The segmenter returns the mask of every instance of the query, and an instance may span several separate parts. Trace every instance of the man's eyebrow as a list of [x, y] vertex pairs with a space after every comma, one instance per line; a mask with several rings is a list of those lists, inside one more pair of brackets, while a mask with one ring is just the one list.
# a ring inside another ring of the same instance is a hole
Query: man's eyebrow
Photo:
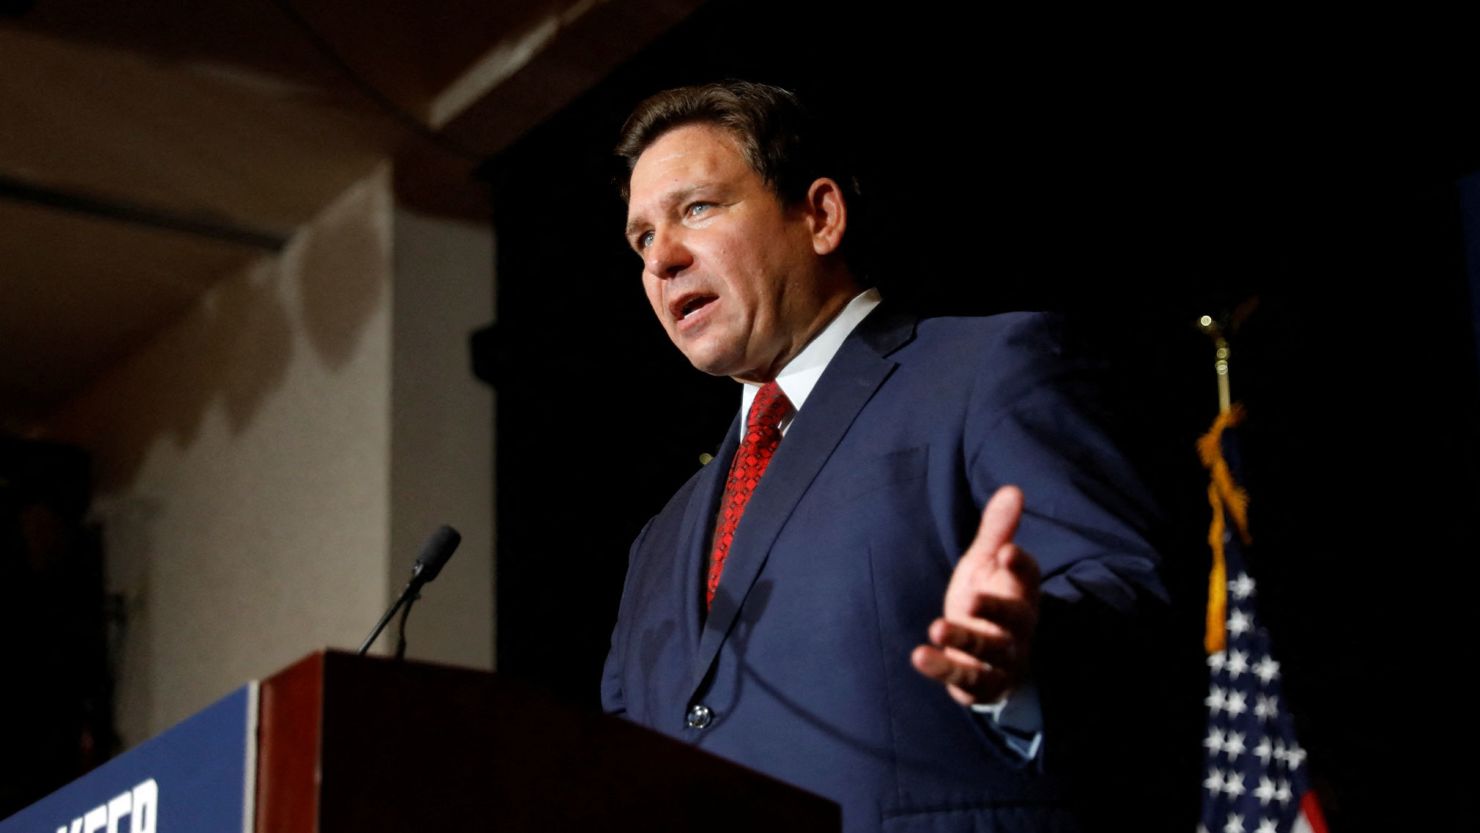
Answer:
[[[665, 211], [676, 204], [681, 203], [695, 193], [710, 187], [708, 184], [695, 184], [679, 188], [664, 195], [659, 204], [661, 209]], [[651, 224], [641, 214], [628, 221], [623, 235], [629, 238], [640, 229]]]

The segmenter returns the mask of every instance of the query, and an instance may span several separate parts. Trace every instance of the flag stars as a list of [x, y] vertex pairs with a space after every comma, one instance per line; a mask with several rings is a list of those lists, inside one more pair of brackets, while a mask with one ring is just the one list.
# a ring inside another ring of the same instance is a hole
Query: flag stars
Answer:
[[1226, 754], [1231, 762], [1246, 751], [1244, 740], [1244, 733], [1230, 731], [1226, 733], [1216, 728], [1211, 728], [1207, 737], [1202, 744], [1208, 751], [1210, 756]]
[[1289, 770], [1294, 770], [1301, 766], [1306, 754], [1304, 750], [1297, 745], [1293, 744], [1284, 750], [1283, 762]]
[[1209, 695], [1205, 700], [1205, 704], [1209, 709], [1211, 714], [1216, 715], [1224, 709], [1226, 695], [1224, 691], [1221, 687], [1215, 686], [1211, 686]]
[[1254, 796], [1258, 798], [1262, 806], [1267, 806], [1271, 800], [1275, 799], [1276, 791], [1276, 786], [1272, 780], [1265, 776], [1261, 776], [1259, 785], [1254, 791]]
[[1223, 749], [1224, 741], [1224, 733], [1220, 730], [1216, 728], [1212, 728], [1204, 742], [1204, 747], [1208, 750], [1211, 755], [1216, 755]]
[[1226, 669], [1230, 679], [1236, 680], [1244, 673], [1248, 670], [1248, 655], [1246, 651], [1242, 651], [1234, 650], [1229, 656], [1226, 665]]
[[1242, 601], [1247, 599], [1255, 593], [1255, 581], [1246, 573], [1240, 572], [1236, 578], [1229, 582], [1229, 588], [1233, 596], [1238, 600]]
[[1236, 760], [1238, 756], [1246, 751], [1244, 740], [1244, 733], [1230, 731], [1226, 737], [1222, 745], [1222, 749], [1228, 757], [1230, 761]]
[[1225, 622], [1228, 640], [1224, 650], [1207, 654], [1209, 688], [1204, 701], [1210, 723], [1203, 744], [1206, 752], [1203, 811], [1196, 833], [1278, 833], [1287, 827], [1298, 801], [1297, 784], [1302, 784], [1302, 768], [1308, 753], [1295, 742], [1289, 717], [1283, 710], [1280, 664], [1272, 658], [1268, 632], [1257, 623], [1252, 600], [1256, 593], [1255, 582], [1247, 573], [1231, 565], [1233, 577], [1227, 582], [1228, 606]]
[[1307, 753], [1292, 740], [1288, 747], [1282, 740], [1276, 739], [1273, 754], [1274, 759], [1285, 767], [1289, 772], [1299, 768]]
[[1224, 709], [1230, 717], [1236, 718], [1248, 710], [1246, 703], [1246, 696], [1242, 691], [1232, 690], [1227, 693], [1224, 705]]
[[1246, 792], [1243, 782], [1243, 776], [1236, 771], [1231, 770], [1224, 776], [1223, 788], [1223, 792], [1230, 799], [1235, 801]]
[[1275, 795], [1276, 799], [1279, 800], [1282, 806], [1287, 805], [1292, 798], [1291, 786], [1288, 780], [1280, 778]]
[[1226, 626], [1229, 633], [1236, 637], [1242, 635], [1250, 630], [1252, 626], [1252, 622], [1249, 616], [1241, 610], [1234, 609], [1231, 613], [1228, 618]]

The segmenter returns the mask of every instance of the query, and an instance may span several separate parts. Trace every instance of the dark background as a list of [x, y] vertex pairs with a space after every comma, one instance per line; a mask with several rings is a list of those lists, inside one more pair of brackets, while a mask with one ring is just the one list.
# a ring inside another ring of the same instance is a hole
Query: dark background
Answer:
[[[498, 323], [474, 336], [474, 366], [496, 388], [499, 668], [591, 709], [633, 535], [717, 445], [738, 404], [734, 383], [698, 374], [668, 342], [642, 297], [639, 262], [625, 247], [610, 150], [624, 117], [643, 96], [676, 85], [738, 76], [791, 86], [848, 133], [864, 162], [877, 278], [889, 300], [941, 315], [1052, 308], [1070, 314], [1112, 367], [1117, 404], [1134, 429], [1125, 438], [1173, 518], [1165, 556], [1187, 641], [1200, 639], [1208, 512], [1193, 443], [1217, 412], [1211, 345], [1192, 322], [1256, 304], [1233, 339], [1233, 391], [1250, 412], [1242, 437], [1263, 622], [1272, 629], [1312, 775], [1334, 830], [1392, 830], [1466, 818], [1477, 736], [1462, 679], [1475, 653], [1466, 640], [1476, 580], [1480, 403], [1476, 332], [1480, 268], [1480, 131], [1475, 123], [1476, 77], [1467, 27], [1414, 26], [1405, 18], [1215, 9], [1166, 13], [971, 10], [714, 1], [486, 167], [497, 230]], [[7, 749], [58, 749], [57, 754], [9, 756], [0, 781], [0, 806], [16, 807], [113, 752], [107, 646], [119, 623], [103, 595], [100, 538], [87, 522], [88, 460], [72, 448], [3, 441], [0, 445], [0, 627], [11, 639], [15, 678], [48, 680], [41, 693], [0, 685]]]
[[1074, 314], [1114, 367], [1121, 408], [1138, 428], [1131, 442], [1176, 522], [1169, 561], [1191, 639], [1198, 639], [1207, 561], [1205, 484], [1192, 447], [1217, 412], [1211, 345], [1192, 322], [1259, 299], [1233, 340], [1233, 392], [1251, 414], [1243, 435], [1262, 614], [1283, 657], [1287, 694], [1332, 828], [1381, 830], [1455, 812], [1473, 766], [1439, 764], [1432, 751], [1451, 746], [1464, 760], [1476, 737], [1454, 678], [1474, 655], [1460, 639], [1475, 581], [1477, 418], [1475, 315], [1460, 178], [1480, 163], [1464, 51], [1435, 33], [1402, 33], [1390, 20], [1125, 17], [1032, 19], [997, 13], [960, 17], [946, 9], [864, 12], [846, 5], [713, 2], [489, 166], [498, 239], [498, 323], [475, 338], [475, 361], [497, 390], [499, 667], [592, 708], [632, 536], [717, 444], [738, 403], [733, 383], [693, 372], [653, 320], [640, 288], [640, 263], [624, 246], [610, 150], [624, 117], [641, 97], [668, 86], [738, 76], [793, 87], [847, 131], [864, 158], [879, 283], [888, 297], [933, 314], [1051, 308]]
[[99, 530], [86, 521], [91, 485], [89, 458], [77, 449], [54, 443], [26, 441], [0, 436], [0, 592], [0, 631], [7, 639], [5, 674], [0, 679], [0, 818], [7, 816], [106, 760], [118, 747], [112, 719], [112, 681], [107, 642], [119, 622], [104, 595], [102, 551]]

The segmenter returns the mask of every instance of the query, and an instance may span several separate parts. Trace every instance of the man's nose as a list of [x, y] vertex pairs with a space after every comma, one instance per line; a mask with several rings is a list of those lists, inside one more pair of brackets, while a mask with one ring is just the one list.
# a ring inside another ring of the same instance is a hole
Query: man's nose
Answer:
[[677, 276], [693, 262], [692, 254], [684, 243], [680, 233], [668, 232], [656, 232], [645, 253], [646, 267], [651, 274], [665, 278]]

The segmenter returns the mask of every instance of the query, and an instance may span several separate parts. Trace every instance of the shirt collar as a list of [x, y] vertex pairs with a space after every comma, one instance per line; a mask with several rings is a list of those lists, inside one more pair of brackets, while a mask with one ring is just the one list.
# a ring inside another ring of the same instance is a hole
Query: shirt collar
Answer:
[[[807, 344], [805, 348], [778, 373], [776, 381], [796, 410], [800, 411], [823, 372], [851, 332], [882, 300], [877, 288], [869, 288], [854, 297], [834, 319]], [[742, 385], [741, 415], [748, 414], [752, 403], [761, 385], [747, 382]], [[783, 433], [789, 426], [789, 418], [781, 426]], [[742, 418], [740, 428], [743, 436], [745, 422]]]

